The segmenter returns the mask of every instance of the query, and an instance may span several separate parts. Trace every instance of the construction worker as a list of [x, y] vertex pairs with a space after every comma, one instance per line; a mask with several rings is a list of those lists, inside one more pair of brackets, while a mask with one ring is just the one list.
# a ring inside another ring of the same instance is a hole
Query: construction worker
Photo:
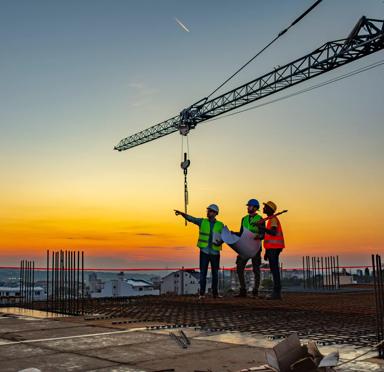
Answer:
[[[276, 300], [277, 299], [281, 299], [281, 286], [280, 273], [279, 256], [285, 246], [282, 228], [279, 219], [275, 216], [267, 220], [265, 227], [261, 224], [259, 224], [259, 230], [264, 233], [264, 246], [265, 252], [264, 259], [269, 261], [270, 270], [273, 277], [273, 290], [271, 294], [266, 296], [266, 299]], [[269, 217], [273, 216], [277, 209], [276, 203], [269, 201], [264, 204], [263, 213]]]
[[197, 245], [200, 250], [199, 269], [200, 267], [200, 288], [199, 297], [200, 299], [204, 298], [206, 289], [206, 281], [209, 263], [211, 264], [212, 282], [212, 294], [214, 298], [218, 298], [218, 276], [220, 264], [220, 253], [222, 246], [221, 234], [224, 224], [215, 219], [219, 212], [219, 208], [216, 204], [212, 204], [207, 207], [207, 218], [196, 218], [175, 209], [175, 215], [180, 215], [188, 221], [193, 223], [199, 226], [199, 236]]
[[[255, 239], [261, 239], [262, 237], [259, 233], [259, 225], [257, 224], [262, 218], [257, 212], [260, 206], [258, 200], [254, 199], [250, 199], [246, 205], [248, 214], [242, 218], [240, 232], [236, 234], [238, 234], [240, 237], [244, 228], [248, 229], [250, 231], [255, 234]], [[247, 292], [244, 273], [249, 258], [245, 258], [239, 255], [238, 254], [236, 261], [237, 274], [238, 276], [240, 287], [240, 291], [237, 297], [247, 297]], [[254, 276], [254, 281], [253, 296], [257, 297], [260, 283], [260, 276], [261, 254], [261, 246], [260, 249], [252, 259], [252, 264]]]

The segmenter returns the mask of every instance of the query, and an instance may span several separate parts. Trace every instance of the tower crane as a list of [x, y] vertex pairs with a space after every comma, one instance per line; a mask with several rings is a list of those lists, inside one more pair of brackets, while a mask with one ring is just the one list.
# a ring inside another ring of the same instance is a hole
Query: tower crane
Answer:
[[[211, 99], [206, 97], [184, 109], [177, 115], [137, 133], [122, 139], [113, 149], [120, 151], [124, 151], [168, 135], [178, 131], [184, 137], [200, 123], [224, 114], [276, 93], [333, 70], [376, 52], [384, 49], [384, 20], [370, 19], [363, 15], [346, 38], [327, 42], [310, 53], [284, 65], [276, 68], [269, 72], [227, 92]], [[187, 170], [190, 163], [185, 157], [181, 164], [186, 180]], [[186, 181], [185, 183], [185, 192], [187, 196]]]

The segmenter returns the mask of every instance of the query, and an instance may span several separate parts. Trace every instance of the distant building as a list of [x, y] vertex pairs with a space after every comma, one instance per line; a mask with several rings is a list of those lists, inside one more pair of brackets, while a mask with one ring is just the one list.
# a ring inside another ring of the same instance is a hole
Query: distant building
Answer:
[[161, 288], [160, 290], [161, 294], [175, 294], [179, 295], [188, 294], [197, 294], [199, 289], [199, 273], [193, 270], [178, 270], [180, 271], [173, 272], [164, 277], [161, 283]]
[[95, 273], [91, 278], [90, 274], [89, 286], [90, 284], [89, 293], [92, 298], [109, 297], [130, 297], [150, 295], [159, 295], [159, 290], [154, 288], [153, 283], [143, 280], [129, 279], [125, 279], [123, 273], [118, 273], [117, 278], [104, 282], [97, 278]]
[[290, 269], [288, 270], [283, 270], [282, 275], [283, 278], [286, 279], [303, 279], [304, 277], [304, 273], [302, 269]]
[[104, 284], [101, 279], [98, 279], [96, 273], [92, 273], [88, 275], [89, 287], [89, 294], [91, 294], [91, 297], [98, 297], [96, 296], [92, 296], [92, 294], [96, 294], [98, 293], [100, 294], [104, 286]]
[[[7, 287], [3, 286], [1, 287], [0, 288], [0, 304], [13, 304], [17, 302], [21, 297], [21, 294], [20, 287]], [[47, 297], [46, 293], [43, 287], [39, 287], [35, 286], [34, 288], [33, 295], [33, 299], [38, 301], [41, 300], [45, 300]]]

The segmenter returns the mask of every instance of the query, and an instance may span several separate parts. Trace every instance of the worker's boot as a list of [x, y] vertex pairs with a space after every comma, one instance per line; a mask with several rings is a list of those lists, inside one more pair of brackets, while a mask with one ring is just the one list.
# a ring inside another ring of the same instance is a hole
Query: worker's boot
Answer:
[[252, 292], [253, 297], [255, 298], [259, 298], [260, 297], [259, 294], [258, 289], [254, 288]]
[[281, 292], [271, 292], [273, 293], [269, 294], [265, 297], [265, 299], [270, 300], [282, 300]]
[[212, 297], [215, 299], [222, 298], [224, 297], [218, 293], [213, 293]]
[[247, 297], [247, 293], [245, 289], [246, 288], [241, 288], [239, 293], [236, 295], [234, 296], [237, 297], [243, 297], [241, 298]]

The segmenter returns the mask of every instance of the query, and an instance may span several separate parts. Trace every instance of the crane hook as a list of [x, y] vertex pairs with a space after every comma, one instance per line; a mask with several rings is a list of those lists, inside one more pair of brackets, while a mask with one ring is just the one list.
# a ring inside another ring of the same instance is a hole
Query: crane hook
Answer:
[[[188, 167], [189, 167], [191, 163], [187, 156], [187, 154], [188, 153], [184, 152], [184, 159], [181, 163], [180, 165], [183, 170], [184, 176], [184, 211], [187, 215], [188, 197], [188, 184], [187, 179]], [[187, 220], [185, 220], [185, 226], [187, 226]]]

